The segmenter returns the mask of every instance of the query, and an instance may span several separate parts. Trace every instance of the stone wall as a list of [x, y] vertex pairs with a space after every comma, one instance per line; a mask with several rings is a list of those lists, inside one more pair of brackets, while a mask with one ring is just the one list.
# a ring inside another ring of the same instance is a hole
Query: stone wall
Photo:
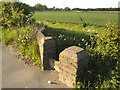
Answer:
[[88, 64], [88, 61], [89, 57], [85, 50], [82, 48], [80, 48], [76, 46], [72, 46], [70, 47], [65, 49], [65, 50], [60, 53], [59, 58], [59, 62], [55, 62], [55, 68], [59, 73], [59, 80], [64, 83], [68, 86], [71, 87], [75, 87], [76, 83], [76, 78], [82, 76], [82, 75], [86, 69]]
[[37, 42], [39, 46], [40, 56], [41, 58], [41, 62], [43, 66], [43, 70], [50, 69], [49, 58], [56, 58], [56, 54], [55, 41], [55, 40], [51, 38], [53, 37], [45, 37], [40, 29], [37, 33]]
[[50, 69], [50, 68], [54, 69], [59, 72], [59, 80], [65, 84], [69, 87], [72, 88], [76, 86], [76, 78], [82, 78], [82, 76], [87, 67], [88, 63], [89, 56], [86, 51], [82, 48], [76, 46], [72, 46], [67, 48], [59, 54], [59, 61], [54, 59], [56, 58], [56, 51], [54, 38], [53, 40], [52, 37], [45, 37], [40, 29], [37, 33], [37, 41], [39, 45], [40, 54], [41, 58], [41, 62], [43, 65], [43, 70]]

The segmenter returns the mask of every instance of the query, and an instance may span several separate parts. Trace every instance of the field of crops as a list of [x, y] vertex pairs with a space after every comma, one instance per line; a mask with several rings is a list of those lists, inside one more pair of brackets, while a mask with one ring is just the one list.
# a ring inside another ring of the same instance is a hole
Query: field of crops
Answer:
[[80, 16], [83, 20], [84, 21], [88, 24], [101, 25], [106, 25], [106, 21], [108, 20], [112, 22], [112, 23], [116, 21], [118, 18], [118, 12], [112, 13], [114, 12], [108, 12], [110, 13], [106, 12], [71, 12], [73, 11], [68, 12], [62, 11], [63, 12], [59, 11], [55, 11], [57, 12], [51, 11], [44, 11], [42, 12], [35, 12], [34, 18], [38, 20], [40, 20], [45, 21], [43, 20], [54, 22], [70, 23], [73, 23], [77, 24], [82, 23], [82, 22], [80, 18]]

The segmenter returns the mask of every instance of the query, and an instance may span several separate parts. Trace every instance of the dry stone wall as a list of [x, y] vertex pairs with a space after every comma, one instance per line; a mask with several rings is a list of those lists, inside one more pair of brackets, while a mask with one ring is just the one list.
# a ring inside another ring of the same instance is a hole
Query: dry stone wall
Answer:
[[55, 40], [50, 37], [45, 37], [42, 32], [42, 30], [39, 30], [37, 33], [37, 40], [39, 47], [41, 59], [41, 62], [43, 66], [43, 70], [44, 70], [48, 69], [53, 68], [57, 71], [59, 72], [59, 80], [65, 84], [69, 87], [72, 88], [76, 86], [76, 78], [81, 77], [86, 69], [88, 64], [89, 56], [86, 51], [82, 48], [76, 46], [72, 46], [67, 48], [59, 54], [59, 61], [55, 60], [56, 56]]
[[76, 46], [72, 46], [70, 47], [65, 49], [64, 51], [60, 53], [59, 58], [59, 62], [55, 62], [55, 68], [59, 73], [59, 80], [64, 83], [68, 86], [71, 87], [75, 87], [76, 83], [76, 78], [82, 76], [82, 75], [86, 69], [88, 64], [88, 61], [89, 57], [86, 51], [82, 48], [80, 48]]
[[51, 38], [53, 37], [45, 37], [42, 32], [43, 31], [38, 31], [37, 36], [37, 42], [39, 46], [40, 55], [41, 59], [41, 62], [43, 66], [43, 70], [50, 69], [49, 58], [56, 58], [56, 54], [55, 41], [55, 40]]

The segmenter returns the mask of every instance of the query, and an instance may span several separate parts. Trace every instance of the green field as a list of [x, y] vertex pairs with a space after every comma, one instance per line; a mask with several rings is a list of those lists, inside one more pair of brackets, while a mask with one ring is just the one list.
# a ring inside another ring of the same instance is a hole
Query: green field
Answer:
[[[104, 12], [73, 12], [57, 11], [46, 11], [42, 12], [35, 12], [34, 17], [36, 19], [38, 23], [43, 23], [49, 27], [45, 29], [44, 34], [47, 36], [51, 36], [56, 40], [57, 50], [57, 55], [67, 47], [74, 45], [79, 46], [83, 48], [84, 48], [85, 44], [86, 43], [81, 42], [83, 38], [87, 40], [89, 43], [89, 36], [92, 35], [97, 35], [99, 33], [104, 31], [105, 27], [103, 26], [98, 26], [100, 25], [104, 25], [108, 24], [107, 18], [108, 19], [111, 21], [114, 21], [118, 18], [117, 13], [108, 12], [110, 13]], [[94, 24], [92, 25], [86, 25], [88, 26], [84, 28], [81, 21], [80, 17], [82, 17], [83, 20], [87, 22], [87, 24]], [[63, 38], [59, 39], [59, 36]], [[63, 36], [65, 37], [62, 37]], [[79, 45], [80, 44], [82, 45]]]
[[69, 12], [63, 11], [44, 11], [42, 12], [35, 12], [34, 18], [38, 20], [44, 21], [44, 20], [52, 22], [56, 22], [69, 23], [79, 24], [82, 23], [80, 17], [88, 24], [101, 25], [106, 25], [107, 21], [108, 20], [112, 22], [112, 23], [116, 21], [118, 18], [118, 12], [113, 12], [115, 13], [111, 12], [77, 12], [67, 11]]

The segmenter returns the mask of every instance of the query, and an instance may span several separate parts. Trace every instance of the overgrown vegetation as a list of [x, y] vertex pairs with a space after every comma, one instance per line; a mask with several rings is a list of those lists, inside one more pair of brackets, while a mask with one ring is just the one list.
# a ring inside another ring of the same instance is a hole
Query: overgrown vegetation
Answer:
[[40, 61], [40, 57], [39, 50], [36, 38], [36, 30], [41, 27], [42, 27], [41, 25], [34, 22], [32, 16], [32, 11], [28, 5], [22, 3], [14, 2], [3, 2], [2, 5], [2, 16], [3, 14], [2, 20], [3, 24], [2, 22], [2, 44], [9, 45], [13, 46], [11, 47], [16, 47], [20, 50], [21, 54], [21, 56], [23, 59], [27, 59], [27, 61], [26, 62], [30, 64], [30, 63], [34, 65], [37, 65], [39, 69], [42, 66]]
[[77, 85], [78, 83], [77, 88], [120, 88], [120, 58], [119, 49], [120, 51], [119, 45], [120, 39], [118, 34], [119, 30], [117, 25], [111, 25], [109, 21], [109, 24], [107, 25], [107, 29], [104, 29], [102, 32], [98, 33], [98, 34], [95, 38], [91, 37], [90, 42], [91, 40], [91, 44], [86, 46], [86, 49], [89, 54], [90, 58], [88, 71], [83, 75], [83, 78], [79, 79]]
[[[80, 16], [76, 16], [77, 12], [49, 12], [49, 16], [46, 21], [44, 21], [46, 19], [45, 15], [48, 16], [48, 12], [44, 12], [42, 13], [37, 12], [38, 15], [35, 15], [36, 18], [39, 19], [42, 18], [43, 22], [47, 26], [43, 33], [48, 36], [52, 36], [55, 40], [56, 41], [57, 53], [57, 57], [61, 51], [68, 47], [73, 45], [81, 47], [85, 49], [88, 53], [90, 57], [89, 61], [89, 65], [87, 70], [82, 77], [83, 78], [77, 78], [77, 84], [76, 88], [80, 88], [78, 89], [85, 88], [120, 88], [120, 57], [119, 50], [120, 50], [119, 46], [120, 40], [119, 34], [119, 29], [120, 29], [118, 25], [109, 22], [105, 28], [101, 25], [93, 26], [89, 26], [88, 21], [95, 22], [94, 19], [90, 19], [90, 17], [87, 17], [87, 13], [79, 13], [81, 14], [79, 15], [83, 15], [82, 19], [86, 21], [88, 26], [84, 27], [83, 28], [83, 24], [80, 23]], [[20, 50], [22, 58], [27, 58], [27, 62], [31, 62], [34, 65], [38, 65], [36, 66], [41, 67], [40, 57], [39, 50], [36, 38], [36, 31], [37, 29], [42, 27], [42, 26], [41, 22], [37, 23], [34, 23], [32, 17], [32, 10], [28, 11], [30, 7], [24, 4], [24, 5], [20, 3], [14, 3], [7, 2], [3, 3], [2, 13], [3, 15], [2, 19], [3, 23], [2, 36], [2, 43], [8, 45], [14, 46], [18, 48]], [[102, 16], [99, 19], [104, 20], [104, 17]], [[41, 17], [39, 18], [37, 16], [41, 14]], [[112, 14], [109, 16], [113, 15], [114, 16], [116, 14]], [[116, 16], [113, 18], [116, 19]], [[94, 14], [96, 15], [96, 11]], [[64, 14], [66, 13], [66, 17]], [[98, 19], [99, 24], [100, 24], [99, 20]], [[76, 17], [76, 19], [73, 18]], [[86, 16], [87, 18], [85, 19]]]
[[16, 2], [3, 2], [2, 5], [2, 24], [3, 28], [17, 27], [21, 27], [27, 25], [27, 24], [32, 22], [30, 21], [34, 19], [31, 18], [33, 13], [30, 11], [32, 11], [31, 7], [25, 4]]
[[[118, 52], [119, 48], [119, 44], [120, 40], [118, 36], [119, 30], [119, 28], [117, 24], [114, 24], [114, 25], [109, 22], [107, 25], [107, 27], [101, 28], [103, 30], [99, 31], [95, 31], [98, 33], [94, 34], [93, 35], [92, 30], [89, 32], [85, 32], [88, 30], [77, 30], [71, 29], [68, 24], [62, 24], [60, 27], [60, 23], [57, 23], [43, 22], [49, 26], [49, 27], [45, 29], [45, 30], [43, 33], [48, 36], [52, 36], [56, 41], [57, 53], [57, 55], [66, 48], [73, 45], [81, 47], [87, 50], [88, 54], [89, 54], [90, 58], [88, 69], [82, 77], [83, 78], [78, 78], [78, 80], [76, 88], [115, 88], [119, 88], [120, 86], [120, 63], [119, 58], [120, 54]], [[67, 27], [63, 27], [63, 25], [65, 26]], [[82, 25], [81, 26], [82, 28]], [[100, 27], [99, 28], [100, 30]]]
[[[37, 65], [39, 69], [42, 65], [41, 64], [40, 58], [39, 49], [37, 42], [35, 34], [36, 36], [36, 28], [32, 28], [35, 26], [31, 26], [27, 25], [29, 26], [18, 28], [20, 29], [16, 28], [18, 29], [14, 28], [13, 29], [12, 27], [10, 32], [9, 29], [6, 29], [2, 30], [2, 43], [7, 45], [11, 45], [12, 47], [16, 47], [20, 50], [21, 54], [21, 56], [23, 59], [27, 59], [27, 60], [26, 62], [30, 64]], [[18, 32], [19, 30], [19, 34], [18, 36]]]

